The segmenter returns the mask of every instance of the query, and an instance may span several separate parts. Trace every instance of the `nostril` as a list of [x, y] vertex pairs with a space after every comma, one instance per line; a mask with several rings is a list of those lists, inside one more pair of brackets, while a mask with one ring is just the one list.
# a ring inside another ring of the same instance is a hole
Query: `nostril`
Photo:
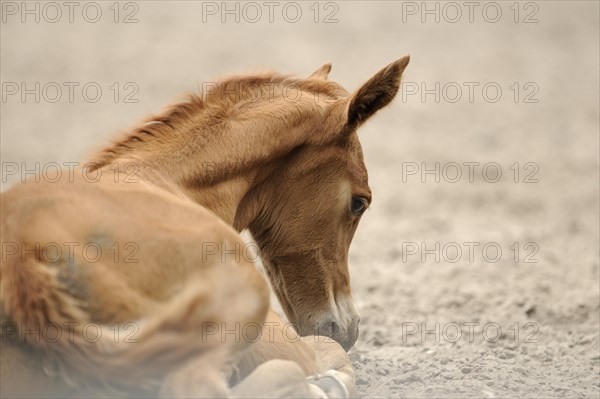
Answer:
[[336, 340], [336, 341], [340, 339], [340, 333], [341, 329], [338, 323], [334, 321], [328, 321], [321, 324], [317, 327], [317, 331], [316, 335], [327, 336]]

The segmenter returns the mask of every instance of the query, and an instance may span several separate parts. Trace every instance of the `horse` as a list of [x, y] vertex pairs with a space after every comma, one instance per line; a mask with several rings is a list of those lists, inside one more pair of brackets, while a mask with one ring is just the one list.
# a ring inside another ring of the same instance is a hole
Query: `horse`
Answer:
[[[357, 226], [372, 198], [357, 129], [395, 97], [410, 57], [406, 56], [381, 69], [352, 94], [328, 78], [332, 64], [325, 64], [305, 79], [273, 72], [227, 76], [214, 83], [201, 95], [193, 95], [119, 136], [83, 167], [56, 181], [29, 179], [0, 194], [2, 243], [0, 290], [2, 329], [2, 396], [56, 396], [249, 397], [256, 396], [345, 397], [356, 394], [354, 375], [347, 353], [358, 337], [359, 315], [350, 290], [348, 251]], [[260, 272], [240, 232], [250, 231], [267, 276]], [[269, 281], [287, 317], [287, 323], [270, 309]]]

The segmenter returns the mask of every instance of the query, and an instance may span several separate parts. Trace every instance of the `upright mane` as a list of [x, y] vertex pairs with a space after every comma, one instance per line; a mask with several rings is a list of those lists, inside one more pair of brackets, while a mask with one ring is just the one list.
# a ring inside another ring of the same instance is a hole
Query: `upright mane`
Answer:
[[204, 102], [200, 96], [191, 93], [186, 100], [170, 106], [160, 114], [154, 115], [145, 119], [139, 124], [129, 131], [123, 132], [107, 146], [98, 152], [96, 156], [92, 158], [91, 165], [91, 171], [99, 169], [111, 163], [117, 158], [132, 150], [137, 146], [149, 140], [162, 138], [171, 134], [183, 123], [199, 112], [204, 106]]
[[188, 94], [186, 100], [173, 104], [161, 113], [145, 119], [135, 127], [122, 133], [110, 144], [102, 149], [92, 158], [90, 170], [95, 170], [107, 166], [117, 159], [148, 141], [166, 141], [170, 136], [186, 126], [193, 127], [193, 123], [198, 121], [198, 117], [204, 110], [212, 110], [211, 119], [226, 119], [245, 105], [261, 102], [270, 103], [273, 99], [275, 87], [285, 88], [284, 94], [290, 102], [298, 101], [304, 95], [309, 95], [316, 101], [334, 101], [340, 97], [347, 96], [348, 92], [336, 83], [317, 79], [302, 79], [276, 73], [264, 73], [251, 75], [236, 75], [223, 78], [215, 82], [206, 85], [206, 90], [199, 95], [195, 94]]

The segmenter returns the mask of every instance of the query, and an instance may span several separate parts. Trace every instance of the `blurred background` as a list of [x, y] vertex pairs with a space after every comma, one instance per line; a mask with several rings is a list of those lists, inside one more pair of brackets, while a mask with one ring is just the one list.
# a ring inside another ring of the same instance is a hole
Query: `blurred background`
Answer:
[[351, 354], [362, 396], [371, 397], [600, 397], [599, 313], [599, 3], [594, 1], [528, 1], [468, 2], [355, 1], [237, 2], [168, 1], [24, 2], [2, 1], [1, 64], [2, 95], [0, 124], [3, 190], [20, 180], [22, 170], [40, 170], [49, 163], [85, 161], [89, 154], [141, 119], [224, 74], [271, 69], [305, 76], [328, 60], [334, 64], [330, 78], [352, 91], [384, 65], [409, 53], [412, 61], [405, 72], [402, 95], [360, 130], [374, 201], [361, 223], [352, 245], [350, 264], [354, 295], [362, 315], [360, 339]]

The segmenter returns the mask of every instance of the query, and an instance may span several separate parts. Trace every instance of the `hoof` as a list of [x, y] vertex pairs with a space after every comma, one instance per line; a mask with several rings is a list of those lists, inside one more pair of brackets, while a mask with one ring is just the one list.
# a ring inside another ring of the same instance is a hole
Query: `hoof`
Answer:
[[334, 370], [328, 370], [327, 372], [308, 377], [307, 382], [323, 391], [324, 397], [329, 399], [334, 398], [345, 399], [349, 398], [349, 392], [346, 386], [341, 379], [336, 375], [339, 373]]

